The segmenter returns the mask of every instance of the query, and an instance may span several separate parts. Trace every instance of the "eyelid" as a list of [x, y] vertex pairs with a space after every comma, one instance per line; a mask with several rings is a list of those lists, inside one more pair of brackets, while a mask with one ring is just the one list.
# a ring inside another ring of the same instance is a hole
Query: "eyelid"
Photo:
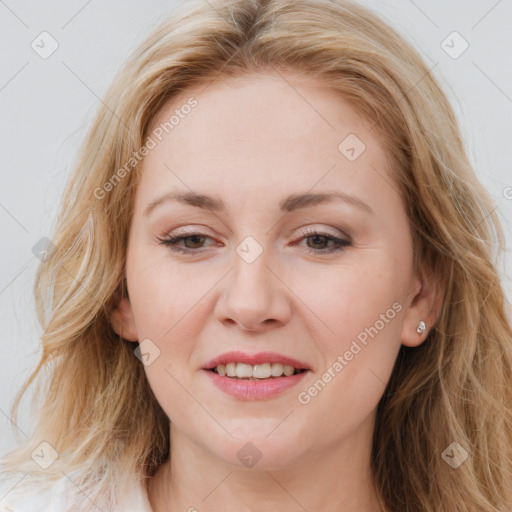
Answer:
[[319, 233], [337, 238], [342, 237], [346, 238], [349, 241], [351, 241], [351, 237], [343, 230], [338, 228], [332, 228], [336, 229], [337, 233], [330, 233], [329, 228], [325, 228], [317, 225], [309, 225], [299, 229], [303, 230], [301, 232], [301, 236], [309, 235], [320, 234]]
[[197, 236], [203, 236], [208, 237], [213, 239], [218, 237], [212, 234], [211, 230], [204, 225], [187, 225], [185, 226], [180, 226], [176, 228], [164, 230], [160, 235], [156, 237], [160, 242], [164, 239], [175, 238], [182, 236], [182, 237]]
[[[190, 225], [177, 227], [176, 229], [164, 231], [158, 238], [160, 240], [164, 238], [175, 238], [179, 236], [206, 236], [211, 238], [215, 238], [212, 234], [208, 234], [205, 230], [208, 231], [208, 227], [198, 224], [200, 225]], [[309, 225], [299, 228], [299, 235], [303, 237], [318, 234], [329, 236], [336, 238], [343, 237], [347, 239], [347, 241], [351, 241], [351, 237], [347, 233], [347, 232], [339, 228], [334, 228], [338, 233], [332, 233], [326, 228], [318, 224]]]

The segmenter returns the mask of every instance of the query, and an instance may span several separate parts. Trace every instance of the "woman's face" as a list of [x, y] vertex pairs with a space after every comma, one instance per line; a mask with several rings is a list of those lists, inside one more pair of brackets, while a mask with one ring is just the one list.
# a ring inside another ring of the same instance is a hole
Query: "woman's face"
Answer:
[[[327, 89], [288, 77], [261, 74], [237, 80], [231, 79], [185, 91], [162, 108], [147, 134], [157, 143], [145, 158], [130, 229], [126, 271], [129, 296], [116, 311], [113, 323], [126, 339], [140, 340], [146, 374], [155, 396], [169, 417], [174, 435], [216, 458], [239, 467], [260, 456], [259, 467], [278, 469], [309, 455], [321, 455], [362, 433], [371, 434], [375, 410], [390, 376], [401, 343], [411, 346], [420, 344], [426, 337], [415, 332], [420, 319], [429, 322], [420, 279], [413, 274], [412, 243], [408, 220], [396, 187], [386, 169], [386, 156], [374, 132], [343, 100]], [[281, 375], [290, 372], [284, 365], [304, 370], [296, 376]], [[237, 372], [238, 377], [220, 376], [225, 372]], [[220, 360], [221, 364], [216, 374], [212, 369]]]

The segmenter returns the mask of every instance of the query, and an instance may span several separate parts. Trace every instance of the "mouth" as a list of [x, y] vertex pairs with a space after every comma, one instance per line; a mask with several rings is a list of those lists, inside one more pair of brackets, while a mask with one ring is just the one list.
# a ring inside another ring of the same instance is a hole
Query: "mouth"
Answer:
[[283, 355], [269, 352], [254, 354], [249, 354], [236, 351], [223, 354], [207, 363], [202, 369], [216, 387], [225, 393], [240, 400], [265, 400], [281, 394], [297, 385], [312, 369], [302, 362]]
[[302, 373], [307, 369], [297, 368], [290, 365], [286, 365], [279, 363], [272, 363], [268, 362], [254, 365], [238, 362], [230, 362], [226, 364], [220, 364], [208, 370], [221, 376], [237, 380], [249, 380], [256, 381], [288, 377]]
[[204, 365], [203, 369], [215, 372], [219, 375], [230, 378], [247, 379], [267, 379], [291, 376], [311, 369], [307, 364], [291, 357], [272, 352], [263, 352], [251, 354], [240, 351], [232, 351], [223, 354], [211, 360]]

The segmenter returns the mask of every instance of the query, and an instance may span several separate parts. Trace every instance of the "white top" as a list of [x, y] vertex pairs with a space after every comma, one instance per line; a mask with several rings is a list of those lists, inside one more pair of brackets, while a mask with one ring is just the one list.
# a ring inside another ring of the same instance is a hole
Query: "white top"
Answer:
[[[0, 512], [72, 512], [67, 503], [65, 490], [70, 488], [73, 484], [66, 476], [54, 482], [51, 487], [41, 488], [35, 488], [27, 493], [27, 490], [20, 491], [16, 485], [19, 480], [0, 480]], [[152, 512], [145, 487], [141, 484], [134, 486], [131, 494], [125, 497], [117, 510], [111, 512]]]

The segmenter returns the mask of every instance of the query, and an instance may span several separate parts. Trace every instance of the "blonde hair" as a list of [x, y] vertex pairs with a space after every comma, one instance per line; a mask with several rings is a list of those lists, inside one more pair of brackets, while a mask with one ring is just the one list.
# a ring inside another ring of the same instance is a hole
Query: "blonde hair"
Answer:
[[[107, 503], [134, 477], [151, 476], [170, 454], [168, 420], [152, 393], [139, 360], [134, 355], [134, 345], [114, 334], [108, 315], [126, 292], [125, 263], [128, 230], [141, 165], [134, 154], [147, 143], [148, 125], [165, 101], [190, 87], [212, 80], [269, 70], [291, 69], [304, 77], [317, 78], [338, 93], [372, 124], [389, 154], [393, 174], [411, 222], [416, 268], [441, 282], [442, 304], [439, 318], [423, 344], [416, 348], [401, 347], [390, 381], [379, 404], [373, 442], [372, 468], [377, 489], [388, 510], [399, 512], [503, 511], [512, 505], [512, 334], [496, 264], [504, 240], [490, 197], [478, 181], [466, 155], [453, 112], [447, 98], [416, 51], [390, 27], [365, 8], [345, 0], [203, 0], [190, 2], [161, 25], [135, 52], [111, 85], [82, 149], [77, 166], [66, 189], [52, 240], [56, 247], [38, 270], [35, 287], [38, 318], [43, 328], [41, 361], [15, 400], [14, 419], [22, 396], [38, 376], [42, 385], [35, 396], [37, 411], [35, 434], [3, 460], [9, 471], [29, 472], [35, 480], [73, 475], [73, 480], [94, 501], [106, 496]], [[60, 456], [47, 470], [37, 469], [29, 455], [42, 440], [51, 443]], [[454, 470], [441, 455], [455, 441], [470, 454], [466, 461]]]

